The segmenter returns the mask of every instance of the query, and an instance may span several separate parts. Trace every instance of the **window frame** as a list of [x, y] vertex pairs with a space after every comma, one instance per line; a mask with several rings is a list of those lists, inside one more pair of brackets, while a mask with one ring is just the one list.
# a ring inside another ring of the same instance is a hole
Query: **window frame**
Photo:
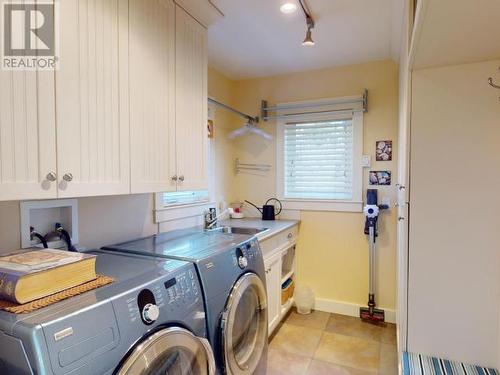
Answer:
[[[364, 115], [362, 110], [347, 110], [328, 114], [306, 114], [299, 116], [293, 116], [293, 122], [319, 122], [352, 119], [353, 133], [353, 192], [351, 200], [330, 199], [292, 198], [288, 198], [284, 197], [284, 186], [285, 182], [284, 175], [284, 132], [286, 124], [292, 122], [292, 119], [282, 118], [278, 118], [277, 123], [276, 152], [276, 178], [277, 196], [283, 204], [283, 208], [289, 210], [324, 211], [332, 211], [361, 212], [363, 203], [362, 195], [363, 187], [363, 168], [362, 164], [363, 148], [363, 131]], [[312, 103], [309, 101], [304, 103]]]

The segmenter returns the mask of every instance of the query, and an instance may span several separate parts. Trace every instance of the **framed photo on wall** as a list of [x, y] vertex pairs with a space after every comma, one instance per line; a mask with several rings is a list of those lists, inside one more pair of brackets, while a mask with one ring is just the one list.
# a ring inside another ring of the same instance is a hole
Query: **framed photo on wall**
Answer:
[[391, 171], [370, 171], [369, 178], [369, 184], [372, 185], [391, 185]]
[[392, 161], [392, 140], [387, 140], [383, 141], [377, 141], [376, 144], [376, 161]]

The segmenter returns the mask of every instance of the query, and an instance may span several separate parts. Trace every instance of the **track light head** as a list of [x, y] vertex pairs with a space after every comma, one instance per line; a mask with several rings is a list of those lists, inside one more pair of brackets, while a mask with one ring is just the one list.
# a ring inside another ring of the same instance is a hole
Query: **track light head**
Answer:
[[314, 40], [312, 39], [312, 35], [311, 28], [308, 28], [307, 31], [306, 36], [302, 44], [304, 46], [314, 46], [315, 44]]

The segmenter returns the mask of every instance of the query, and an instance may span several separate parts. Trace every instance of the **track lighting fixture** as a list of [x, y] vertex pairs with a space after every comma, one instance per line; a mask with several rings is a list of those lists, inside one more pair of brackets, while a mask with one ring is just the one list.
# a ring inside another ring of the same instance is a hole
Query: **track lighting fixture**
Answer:
[[306, 36], [302, 44], [304, 46], [314, 46], [315, 44], [314, 40], [312, 38], [312, 30], [315, 26], [315, 22], [311, 15], [311, 14], [305, 0], [298, 0], [306, 19], [306, 23], [307, 27]]
[[314, 21], [310, 18], [308, 18], [307, 21], [307, 29], [306, 36], [302, 44], [304, 46], [314, 46], [315, 44], [314, 40], [312, 38], [312, 31], [311, 31], [314, 27]]

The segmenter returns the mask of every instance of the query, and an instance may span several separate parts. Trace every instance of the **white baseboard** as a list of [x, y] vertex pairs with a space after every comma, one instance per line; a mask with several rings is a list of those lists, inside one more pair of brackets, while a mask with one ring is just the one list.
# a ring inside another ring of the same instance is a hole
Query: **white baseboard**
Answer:
[[[359, 317], [359, 309], [364, 306], [351, 303], [344, 302], [327, 299], [320, 298], [316, 298], [315, 303], [315, 309], [321, 311], [356, 317]], [[385, 318], [386, 322], [391, 323], [396, 323], [396, 311], [392, 309], [387, 309], [379, 307], [385, 311]]]

